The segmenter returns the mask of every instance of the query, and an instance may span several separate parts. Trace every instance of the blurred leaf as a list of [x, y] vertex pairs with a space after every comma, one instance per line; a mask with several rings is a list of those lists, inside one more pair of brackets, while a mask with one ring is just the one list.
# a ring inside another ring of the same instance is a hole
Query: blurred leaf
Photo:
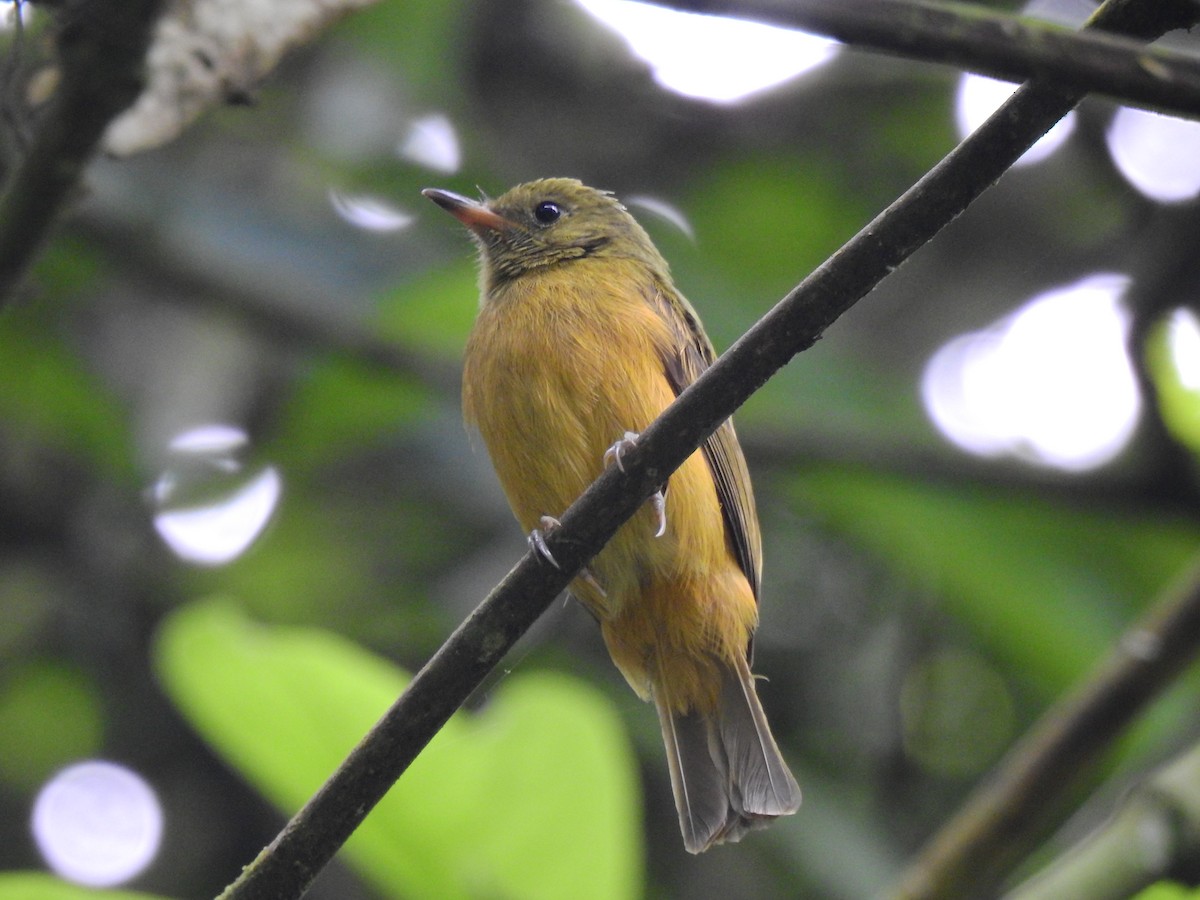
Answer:
[[[453, 718], [348, 842], [346, 852], [354, 866], [388, 896], [632, 897], [640, 893], [641, 851], [634, 761], [620, 726], [606, 700], [593, 690], [564, 676], [536, 673], [505, 680], [482, 714]], [[309, 629], [266, 628], [250, 622], [231, 604], [213, 601], [184, 608], [165, 623], [157, 647], [157, 666], [170, 694], [201, 733], [280, 808], [289, 812], [303, 804], [402, 690], [408, 676], [335, 634]]]
[[275, 622], [332, 628], [347, 636], [408, 653], [425, 653], [436, 647], [452, 623], [430, 602], [424, 574], [453, 552], [463, 532], [451, 536], [446, 518], [426, 509], [415, 509], [402, 498], [378, 490], [373, 498], [351, 475], [316, 492], [304, 485], [289, 490], [264, 539], [237, 560], [217, 570], [192, 570], [191, 585], [198, 594], [215, 589], [246, 598], [245, 607], [251, 614]]
[[[305, 469], [374, 443], [410, 425], [430, 410], [428, 390], [412, 381], [341, 357], [329, 360], [314, 371], [292, 397], [284, 411], [274, 452], [276, 460]], [[418, 348], [420, 352], [454, 361], [460, 356], [475, 315], [477, 290], [474, 268], [465, 265], [439, 271], [401, 286], [382, 298], [375, 328], [380, 337], [397, 341], [398, 346]]]
[[[729, 283], [723, 291], [710, 293], [713, 298], [723, 294], [735, 310], [739, 299], [752, 298], [756, 312], [763, 311], [869, 220], [870, 210], [859, 207], [858, 194], [847, 181], [847, 174], [835, 166], [810, 157], [799, 166], [794, 158], [749, 157], [717, 166], [707, 178], [699, 179], [687, 205], [707, 263]], [[726, 313], [705, 302], [704, 319], [721, 335]], [[744, 302], [737, 318], [744, 319], [746, 312]]]
[[464, 26], [465, 11], [460, 3], [442, 0], [385, 0], [348, 18], [338, 29], [338, 33], [355, 41], [358, 47], [396, 67], [403, 73], [406, 86], [427, 92], [441, 102], [452, 100], [451, 89], [461, 88], [461, 79], [454, 75], [459, 56], [461, 36], [467, 32]]
[[97, 754], [103, 735], [103, 721], [99, 698], [90, 680], [77, 670], [57, 662], [40, 661], [6, 671], [6, 677], [0, 684], [0, 776], [5, 782], [23, 789], [35, 789], [54, 771], [69, 762]]
[[1193, 900], [1200, 897], [1200, 889], [1187, 887], [1183, 885], [1167, 882], [1160, 882], [1136, 894], [1134, 900]]
[[[1172, 435], [1194, 453], [1200, 455], [1200, 387], [1185, 383], [1171, 346], [1171, 329], [1175, 326], [1173, 317], [1167, 317], [1158, 322], [1151, 330], [1146, 343], [1145, 351], [1147, 365], [1156, 389], [1162, 418]], [[1176, 316], [1183, 315], [1177, 311]]]
[[270, 450], [272, 457], [293, 471], [308, 470], [352, 451], [360, 451], [418, 417], [427, 407], [427, 394], [423, 389], [398, 377], [368, 368], [352, 360], [337, 358], [324, 363], [301, 384], [284, 409], [279, 430]]
[[477, 311], [479, 294], [477, 270], [474, 264], [474, 252], [464, 235], [463, 256], [471, 262], [440, 269], [399, 286], [382, 298], [379, 315], [380, 331], [387, 336], [425, 347], [455, 360], [460, 358]]
[[0, 394], [0, 423], [18, 438], [63, 450], [116, 474], [132, 477], [133, 456], [124, 412], [101, 384], [82, 368], [78, 359], [62, 342], [35, 309], [22, 308], [9, 311], [0, 318], [0, 383], [7, 387]]
[[852, 537], [921, 587], [933, 590], [952, 614], [970, 626], [985, 644], [1044, 693], [1060, 690], [1106, 652], [1122, 628], [1190, 561], [1200, 543], [1200, 532], [1194, 524], [1131, 513], [1095, 513], [1009, 492], [936, 486], [863, 470], [826, 468], [800, 474], [791, 482], [794, 500], [837, 530]]
[[94, 288], [102, 273], [102, 257], [98, 250], [76, 235], [62, 234], [57, 237], [34, 262], [34, 278], [40, 290], [49, 296], [60, 297]]
[[104, 890], [71, 884], [44, 873], [0, 873], [0, 900], [157, 900], [159, 895], [123, 890]]
[[[899, 91], [896, 97], [882, 100], [871, 109], [874, 145], [867, 151], [876, 159], [889, 159], [889, 166], [876, 172], [876, 178], [888, 180], [887, 194], [895, 194], [895, 189], [889, 182], [898, 176], [909, 182], [916, 180], [958, 142], [951, 109], [947, 102], [956, 82], [936, 79], [928, 83], [891, 84], [887, 86]], [[869, 171], [876, 168], [868, 164], [864, 168]], [[861, 193], [864, 186], [860, 185], [856, 189]]]

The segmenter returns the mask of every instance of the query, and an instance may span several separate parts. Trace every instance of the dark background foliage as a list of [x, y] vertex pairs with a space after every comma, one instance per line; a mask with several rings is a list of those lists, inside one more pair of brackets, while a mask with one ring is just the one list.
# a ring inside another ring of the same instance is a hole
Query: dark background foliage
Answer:
[[[159, 792], [167, 822], [164, 850], [137, 886], [175, 896], [212, 896], [274, 835], [284, 818], [181, 710], [155, 649], [165, 616], [217, 596], [261, 624], [327, 629], [414, 671], [525, 549], [484, 458], [459, 423], [457, 360], [475, 309], [473, 248], [456, 226], [418, 196], [424, 186], [493, 193], [535, 176], [572, 175], [625, 197], [656, 240], [720, 350], [954, 145], [953, 70], [849, 50], [808, 75], [738, 104], [715, 105], [665, 92], [619, 39], [573, 3], [382, 2], [291, 55], [244, 106], [215, 111], [167, 147], [126, 160], [100, 160], [0, 328], [0, 869], [40, 867], [27, 822], [35, 791], [61, 765], [98, 755], [131, 766]], [[1071, 473], [1012, 457], [974, 458], [941, 438], [921, 406], [920, 379], [930, 356], [951, 337], [988, 326], [1038, 293], [1106, 270], [1129, 274], [1134, 335], [1146, 335], [1165, 310], [1194, 305], [1194, 200], [1164, 207], [1144, 198], [1117, 173], [1103, 140], [1114, 105], [1089, 99], [1067, 144], [1046, 162], [1015, 170], [756, 395], [737, 417], [764, 519], [766, 570], [757, 663], [765, 706], [807, 796], [800, 814], [741, 844], [692, 859], [681, 848], [655, 720], [609, 664], [594, 624], [572, 603], [556, 604], [472, 705], [484, 711], [517, 672], [561, 672], [601, 690], [636, 753], [646, 896], [864, 897], [881, 889], [1019, 734], [1097, 661], [1132, 619], [1185, 568], [1199, 535], [1197, 482], [1185, 435], [1157, 413], [1152, 374], [1142, 369], [1143, 413], [1134, 440], [1106, 467]], [[221, 501], [270, 472], [282, 487], [264, 532], [237, 558], [217, 566], [181, 560], [156, 531], [167, 511]], [[1104, 786], [1042, 858], [1100, 817], [1123, 785], [1197, 736], [1193, 673], [1109, 755]], [[412, 126], [441, 114], [457, 135], [462, 161], [446, 173], [396, 152]], [[8, 42], [5, 165], [20, 158], [25, 77], [38, 53], [35, 28], [22, 48]], [[176, 435], [210, 423], [244, 430], [246, 443], [213, 455], [170, 449]], [[369, 195], [411, 222], [387, 233], [357, 227], [336, 209]], [[337, 865], [319, 880], [313, 897], [379, 896], [353, 867]], [[692, 235], [630, 198], [651, 197], [682, 211]], [[479, 808], [477, 817], [538, 816], [538, 810]]]

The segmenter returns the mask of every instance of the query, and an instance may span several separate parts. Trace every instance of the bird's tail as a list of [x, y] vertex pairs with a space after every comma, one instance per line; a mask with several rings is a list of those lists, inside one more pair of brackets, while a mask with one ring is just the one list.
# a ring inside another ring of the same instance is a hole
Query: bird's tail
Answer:
[[685, 848], [692, 853], [700, 853], [717, 843], [737, 841], [750, 830], [767, 825], [773, 818], [794, 813], [801, 803], [801, 793], [772, 736], [757, 695], [747, 661], [741, 656], [731, 663], [720, 663], [722, 681], [716, 710], [707, 713], [694, 710], [681, 712], [671, 704], [670, 687], [662, 678], [654, 686], [654, 697], [661, 725]]

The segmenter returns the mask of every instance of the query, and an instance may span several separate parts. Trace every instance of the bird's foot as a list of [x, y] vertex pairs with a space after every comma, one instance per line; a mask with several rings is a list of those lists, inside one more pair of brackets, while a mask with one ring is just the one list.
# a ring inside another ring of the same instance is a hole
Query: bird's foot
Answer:
[[550, 515], [543, 515], [539, 520], [541, 527], [533, 529], [528, 536], [528, 543], [530, 548], [552, 565], [556, 569], [561, 570], [561, 566], [554, 557], [545, 541], [545, 535], [560, 526], [560, 521]]
[[662, 537], [665, 533], [667, 525], [666, 504], [665, 494], [663, 490], [659, 489], [649, 498], [649, 502], [653, 505], [658, 526], [655, 533], [655, 537]]
[[[561, 567], [551, 552], [545, 540], [545, 535], [562, 525], [557, 519], [548, 515], [544, 515], [539, 520], [541, 527], [532, 530], [528, 537], [529, 546], [555, 568], [561, 571]], [[607, 593], [587, 567], [581, 569], [577, 576], [596, 590], [601, 597], [607, 597]]]
[[[622, 460], [622, 454], [631, 447], [635, 445], [640, 435], [634, 432], [626, 431], [623, 437], [611, 445], [605, 452], [603, 459], [605, 466], [615, 464], [620, 471], [625, 472]], [[667, 522], [665, 492], [660, 488], [649, 499], [654, 509], [657, 523], [657, 527], [654, 537], [661, 537], [666, 532]]]
[[623, 437], [612, 444], [605, 452], [603, 460], [605, 466], [615, 464], [620, 471], [624, 472], [622, 456], [625, 451], [636, 445], [639, 434], [631, 431], [626, 431]]

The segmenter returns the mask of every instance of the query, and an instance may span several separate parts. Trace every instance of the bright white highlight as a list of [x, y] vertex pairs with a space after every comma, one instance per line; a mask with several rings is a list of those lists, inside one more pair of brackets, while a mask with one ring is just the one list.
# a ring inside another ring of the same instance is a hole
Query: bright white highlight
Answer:
[[29, 3], [25, 3], [19, 6], [14, 1], [8, 8], [0, 11], [0, 32], [15, 30], [19, 27], [28, 28], [35, 23], [35, 11]]
[[450, 173], [457, 171], [461, 163], [461, 150], [456, 131], [449, 118], [442, 114], [432, 114], [414, 120], [407, 133], [397, 146], [397, 155], [439, 172]]
[[1090, 277], [1070, 286], [1044, 293], [987, 329], [960, 336], [947, 343], [928, 361], [921, 387], [926, 408], [936, 426], [956, 444], [973, 453], [990, 456], [1006, 454], [1065, 470], [1082, 471], [1103, 465], [1118, 455], [1132, 435], [1140, 412], [1140, 393], [1125, 349], [1130, 317], [1119, 301], [1129, 279], [1111, 274]]
[[1191, 390], [1200, 390], [1200, 321], [1192, 310], [1185, 308], [1179, 308], [1173, 312], [1168, 323], [1167, 341], [1180, 383], [1184, 388]]
[[738, 19], [674, 11], [629, 0], [576, 0], [590, 14], [620, 34], [629, 45], [633, 53], [650, 65], [655, 79], [662, 87], [682, 95], [719, 103], [731, 103], [794, 78], [831, 58], [840, 46], [837, 42], [805, 33]]
[[362, 230], [380, 233], [394, 232], [406, 228], [416, 220], [413, 216], [379, 198], [363, 195], [347, 195], [332, 189], [329, 192], [330, 203], [337, 214], [345, 221]]
[[1115, 114], [1107, 135], [1108, 146], [1115, 164], [1127, 180], [1140, 192], [1151, 199], [1167, 203], [1188, 200], [1200, 195], [1200, 123], [1122, 106]]
[[192, 429], [176, 436], [170, 441], [168, 448], [171, 452], [193, 454], [226, 454], [243, 449], [248, 443], [247, 435], [239, 428], [222, 424], [212, 424]]
[[[973, 132], [1005, 102], [1017, 88], [1016, 84], [974, 74], [966, 74], [960, 80], [955, 103], [956, 126], [961, 139]], [[1018, 159], [1017, 166], [1037, 163], [1047, 158], [1060, 148], [1073, 131], [1075, 120], [1075, 112], [1068, 113]]]
[[109, 762], [90, 761], [75, 765], [56, 774], [40, 791], [34, 805], [31, 826], [35, 841], [46, 863], [62, 878], [91, 887], [112, 887], [136, 877], [152, 862], [159, 849], [163, 827], [162, 811], [154, 792], [143, 779], [128, 769]]
[[647, 195], [634, 195], [625, 198], [625, 204], [630, 207], [640, 208], [671, 224], [692, 241], [696, 239], [691, 223], [684, 213], [675, 206], [661, 199]]
[[219, 565], [227, 563], [241, 555], [262, 532], [276, 507], [281, 491], [281, 480], [275, 469], [268, 468], [221, 502], [212, 506], [163, 512], [155, 518], [155, 526], [161, 537], [178, 556], [188, 561], [204, 565]]
[[282, 478], [274, 467], [268, 466], [248, 477], [237, 454], [249, 443], [244, 432], [226, 425], [210, 425], [194, 429], [175, 438], [170, 445], [174, 463], [157, 481], [151, 491], [152, 499], [162, 508], [154, 518], [154, 525], [161, 538], [176, 555], [189, 562], [210, 566], [222, 565], [240, 556], [263, 531], [277, 507], [282, 491]]

